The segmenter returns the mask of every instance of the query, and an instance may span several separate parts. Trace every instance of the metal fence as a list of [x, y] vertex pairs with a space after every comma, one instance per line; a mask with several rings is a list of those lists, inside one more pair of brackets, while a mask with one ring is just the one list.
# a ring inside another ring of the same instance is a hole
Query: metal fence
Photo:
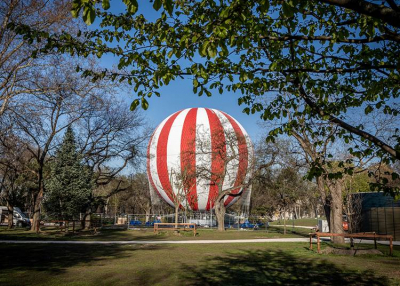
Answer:
[[[91, 227], [110, 227], [118, 225], [121, 226], [125, 225], [128, 229], [147, 228], [153, 228], [154, 223], [175, 223], [175, 213], [167, 214], [127, 214], [115, 216], [106, 215], [102, 213], [96, 213], [90, 215], [90, 223]], [[205, 228], [217, 228], [218, 226], [215, 214], [214, 212], [206, 211], [201, 212], [192, 212], [190, 213], [180, 212], [178, 216], [178, 223], [195, 223], [198, 227]], [[249, 218], [232, 213], [227, 213], [225, 216], [225, 228], [232, 229], [239, 229], [243, 227], [243, 224], [249, 223]]]
[[[126, 220], [121, 220], [120, 223], [126, 223], [129, 229], [152, 227], [154, 226], [154, 223], [175, 223], [175, 214], [173, 213], [171, 214], [130, 214], [126, 215]], [[217, 223], [216, 217], [214, 212], [208, 212], [210, 211], [206, 212], [179, 213], [178, 218], [178, 223], [195, 223], [198, 227], [205, 228], [217, 228], [218, 224]], [[234, 214], [225, 214], [225, 228], [239, 228], [242, 223], [246, 222], [247, 218]]]

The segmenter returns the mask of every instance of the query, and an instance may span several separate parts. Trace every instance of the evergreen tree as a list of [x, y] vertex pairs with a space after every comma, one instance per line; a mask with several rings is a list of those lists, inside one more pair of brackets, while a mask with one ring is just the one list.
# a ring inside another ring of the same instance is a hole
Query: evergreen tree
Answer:
[[66, 132], [62, 143], [56, 154], [54, 162], [51, 165], [51, 174], [45, 185], [46, 191], [44, 204], [47, 214], [52, 217], [65, 220], [66, 219], [76, 218], [80, 212], [84, 212], [84, 206], [87, 205], [94, 184], [92, 171], [82, 164], [81, 156], [77, 151], [76, 144], [73, 131], [70, 125]]

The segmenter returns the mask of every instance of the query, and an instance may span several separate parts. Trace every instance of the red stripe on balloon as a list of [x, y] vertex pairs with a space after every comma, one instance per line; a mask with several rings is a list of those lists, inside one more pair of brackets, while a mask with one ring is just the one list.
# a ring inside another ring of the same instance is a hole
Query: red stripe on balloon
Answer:
[[197, 192], [196, 179], [196, 128], [197, 108], [190, 109], [185, 118], [182, 131], [181, 144], [181, 171], [183, 187], [185, 193], [186, 199], [192, 210], [198, 210]]
[[206, 208], [208, 210], [212, 209], [214, 205], [216, 199], [218, 195], [219, 190], [218, 185], [223, 184], [224, 176], [224, 166], [226, 158], [226, 144], [224, 132], [224, 129], [217, 115], [212, 110], [206, 109], [210, 125], [211, 141], [211, 150], [212, 154], [211, 165], [211, 173], [209, 195]]
[[[234, 185], [234, 187], [236, 187], [242, 184], [243, 184], [245, 178], [248, 165], [248, 151], [246, 139], [241, 129], [237, 123], [232, 117], [227, 114], [223, 112], [222, 112], [226, 117], [228, 119], [234, 130], [238, 141], [239, 155], [239, 162], [238, 171]], [[229, 196], [227, 200], [225, 202], [225, 206], [229, 205], [230, 203], [235, 197], [231, 196]], [[230, 193], [235, 194], [236, 194], [241, 190], [240, 186], [239, 188], [235, 189]]]
[[181, 110], [171, 116], [164, 125], [160, 133], [157, 144], [157, 170], [158, 176], [160, 180], [162, 188], [172, 202], [174, 202], [175, 195], [172, 189], [170, 180], [169, 175], [167, 163], [167, 147], [169, 136], [170, 131], [173, 123], [176, 118], [181, 112]]

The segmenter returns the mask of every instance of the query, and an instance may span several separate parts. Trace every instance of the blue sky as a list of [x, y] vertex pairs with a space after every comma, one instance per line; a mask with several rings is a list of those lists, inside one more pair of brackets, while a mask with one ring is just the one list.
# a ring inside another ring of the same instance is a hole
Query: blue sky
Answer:
[[[152, 125], [157, 125], [165, 118], [171, 114], [179, 110], [192, 107], [197, 107], [214, 108], [225, 112], [229, 114], [239, 121], [248, 133], [254, 142], [261, 130], [257, 124], [259, 118], [257, 114], [252, 115], [248, 115], [242, 112], [243, 107], [238, 105], [237, 100], [238, 95], [233, 93], [225, 92], [223, 94], [215, 93], [210, 97], [204, 96], [199, 97], [192, 92], [192, 81], [189, 79], [180, 79], [161, 89], [161, 97], [153, 97], [149, 99], [149, 108], [144, 113]], [[130, 98], [135, 98], [134, 93], [130, 95], [125, 95]]]

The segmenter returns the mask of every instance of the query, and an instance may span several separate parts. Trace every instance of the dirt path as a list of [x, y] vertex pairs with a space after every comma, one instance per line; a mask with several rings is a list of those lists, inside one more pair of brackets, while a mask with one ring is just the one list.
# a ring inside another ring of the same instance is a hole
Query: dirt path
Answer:
[[[309, 242], [309, 238], [281, 238], [277, 239], [248, 239], [226, 240], [195, 240], [173, 241], [162, 241], [146, 240], [118, 241], [66, 241], [32, 240], [0, 240], [0, 243], [25, 244], [116, 244], [120, 245], [127, 244], [199, 244], [236, 243], [259, 243], [282, 242]], [[362, 240], [360, 241], [356, 241], [356, 243], [360, 243], [373, 244], [374, 242], [370, 240]], [[383, 244], [389, 244], [389, 241], [378, 241], [378, 243]], [[392, 245], [400, 245], [400, 241], [394, 241]], [[317, 242], [314, 238], [312, 242]]]

